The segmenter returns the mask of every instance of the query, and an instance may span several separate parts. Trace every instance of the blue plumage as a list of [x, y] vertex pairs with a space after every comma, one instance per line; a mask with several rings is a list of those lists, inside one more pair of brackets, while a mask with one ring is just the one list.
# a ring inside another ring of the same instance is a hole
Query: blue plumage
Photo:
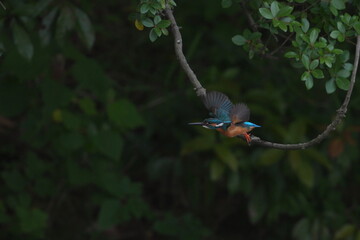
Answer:
[[231, 110], [233, 106], [232, 102], [229, 99], [225, 94], [218, 92], [215, 91], [207, 93], [203, 100], [204, 104], [209, 111], [211, 116], [225, 122], [231, 122], [230, 115], [229, 115]]
[[251, 127], [262, 127], [258, 125], [250, 122], [243, 122], [238, 125], [240, 125], [244, 127], [250, 128]]
[[243, 103], [239, 103], [234, 105], [225, 94], [218, 92], [214, 91], [206, 94], [203, 100], [205, 106], [210, 112], [211, 118], [207, 118], [202, 122], [189, 123], [189, 125], [200, 125], [205, 128], [217, 130], [222, 134], [228, 137], [233, 137], [243, 135], [248, 143], [252, 140], [249, 133], [252, 129], [260, 126], [250, 122], [248, 122], [250, 118], [250, 111], [248, 107]]

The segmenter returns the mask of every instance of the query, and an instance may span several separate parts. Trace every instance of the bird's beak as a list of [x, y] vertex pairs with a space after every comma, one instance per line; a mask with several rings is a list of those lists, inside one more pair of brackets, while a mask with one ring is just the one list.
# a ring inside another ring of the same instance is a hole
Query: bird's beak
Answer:
[[188, 123], [188, 125], [203, 125], [203, 122], [194, 122], [192, 123]]

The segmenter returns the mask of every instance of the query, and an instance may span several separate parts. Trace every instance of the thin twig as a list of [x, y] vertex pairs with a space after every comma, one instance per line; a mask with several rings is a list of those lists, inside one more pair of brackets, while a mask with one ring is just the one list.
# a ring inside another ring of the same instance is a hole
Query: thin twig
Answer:
[[165, 10], [165, 12], [168, 18], [171, 22], [171, 29], [174, 36], [174, 42], [175, 50], [176, 54], [181, 66], [185, 72], [189, 79], [193, 85], [196, 92], [197, 96], [205, 96], [206, 94], [206, 89], [201, 85], [192, 69], [190, 67], [183, 52], [182, 47], [182, 37], [177, 24], [174, 16], [169, 6], [167, 6]]
[[[360, 36], [358, 36], [357, 41], [354, 61], [352, 73], [349, 90], [347, 92], [346, 96], [342, 105], [337, 111], [337, 113], [333, 121], [328, 125], [324, 131], [315, 138], [307, 142], [294, 144], [284, 144], [271, 142], [263, 140], [257, 136], [251, 135], [251, 144], [256, 145], [273, 148], [287, 150], [304, 149], [319, 143], [325, 139], [329, 135], [331, 131], [335, 130], [338, 125], [345, 116], [347, 109], [351, 96], [355, 82], [359, 59], [360, 49]], [[174, 36], [175, 42], [175, 52], [177, 56], [181, 66], [187, 75], [189, 79], [195, 88], [198, 96], [204, 96], [206, 93], [205, 87], [204, 89], [201, 84], [187, 62], [182, 50], [182, 39], [181, 34], [177, 25], [172, 11], [168, 5], [165, 10], [167, 16], [171, 22], [171, 26], [172, 32]]]
[[279, 51], [293, 35], [295, 33], [293, 33], [289, 35], [280, 46], [271, 52], [270, 55], [273, 55]]
[[243, 8], [245, 14], [250, 24], [250, 26], [254, 32], [258, 32], [258, 26], [254, 20], [252, 16], [248, 10], [246, 6], [246, 3], [243, 1], [241, 1], [241, 4]]
[[[258, 26], [255, 21], [248, 9], [244, 0], [243, 2], [242, 0], [241, 5], [251, 27], [252, 31], [257, 32], [259, 32], [258, 27]], [[270, 59], [279, 59], [276, 57], [272, 55], [274, 54], [263, 53], [262, 56], [263, 56]], [[266, 50], [267, 42], [268, 42], [267, 40], [266, 44], [263, 44], [264, 45], [263, 49]], [[260, 41], [262, 43], [261, 38]]]

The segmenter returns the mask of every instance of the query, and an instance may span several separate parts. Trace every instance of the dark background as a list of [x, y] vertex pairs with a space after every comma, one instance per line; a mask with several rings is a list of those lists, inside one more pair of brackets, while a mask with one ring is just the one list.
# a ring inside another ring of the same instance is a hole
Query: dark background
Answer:
[[[0, 60], [0, 239], [179, 239], [183, 240], [216, 239], [360, 239], [359, 225], [360, 221], [359, 126], [358, 118], [360, 102], [359, 89], [356, 85], [345, 121], [322, 143], [307, 150], [283, 151], [254, 146], [250, 147], [241, 139], [228, 139], [212, 131], [186, 124], [207, 118], [207, 112], [180, 68], [174, 53], [172, 36], [162, 37], [154, 43], [149, 42], [148, 30], [138, 31], [134, 26], [138, 1], [53, 1], [36, 12], [38, 2], [2, 1], [7, 7], [7, 11], [1, 10], [1, 39], [3, 51]], [[339, 89], [331, 95], [325, 94], [325, 80], [316, 80], [314, 88], [308, 91], [300, 78], [302, 72], [293, 66], [290, 60], [283, 58], [286, 46], [274, 55], [275, 59], [257, 55], [250, 60], [246, 51], [231, 42], [231, 38], [249, 27], [240, 4], [224, 10], [219, 1], [202, 1], [178, 0], [175, 14], [184, 39], [184, 51], [191, 66], [206, 89], [224, 92], [235, 102], [246, 102], [252, 111], [251, 121], [263, 127], [254, 130], [254, 134], [266, 140], [283, 143], [298, 143], [316, 137], [331, 121], [342, 102], [346, 92]], [[92, 49], [87, 48], [74, 14], [75, 7], [87, 14], [95, 31], [96, 40]], [[54, 22], [48, 30], [49, 40], [45, 45], [38, 32], [45, 29], [44, 18], [54, 9], [64, 14], [56, 14]], [[354, 45], [345, 42], [342, 49], [348, 49], [352, 60]], [[268, 46], [270, 51], [276, 49], [280, 43], [273, 40]], [[22, 26], [23, 31], [15, 30], [16, 26]]]

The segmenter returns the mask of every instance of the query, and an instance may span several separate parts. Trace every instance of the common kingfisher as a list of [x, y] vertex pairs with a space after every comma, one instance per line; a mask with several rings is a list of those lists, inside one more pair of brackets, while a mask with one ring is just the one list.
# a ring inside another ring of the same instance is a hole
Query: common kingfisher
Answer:
[[249, 145], [251, 141], [251, 138], [249, 132], [253, 129], [260, 126], [253, 123], [249, 122], [250, 115], [250, 111], [248, 107], [243, 103], [238, 103], [234, 105], [225, 94], [215, 91], [207, 93], [203, 100], [205, 106], [210, 112], [211, 119], [210, 117], [201, 122], [188, 123], [191, 125], [200, 125], [205, 128], [212, 129], [216, 130], [225, 136], [229, 137], [233, 137], [243, 135]]

